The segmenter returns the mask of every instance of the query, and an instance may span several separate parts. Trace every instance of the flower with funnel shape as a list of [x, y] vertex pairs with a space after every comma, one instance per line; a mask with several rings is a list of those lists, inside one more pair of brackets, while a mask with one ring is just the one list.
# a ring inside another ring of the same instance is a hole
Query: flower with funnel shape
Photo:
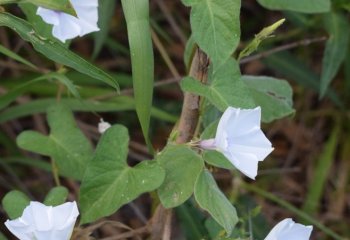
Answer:
[[54, 37], [55, 37], [64, 43], [68, 39], [72, 39], [78, 36], [82, 36], [95, 31], [100, 31], [97, 25], [98, 19], [98, 0], [70, 0], [71, 3], [77, 15], [77, 17], [63, 12], [44, 8], [42, 7], [38, 7], [36, 14], [40, 16], [47, 23], [53, 25], [52, 33]]
[[76, 202], [68, 202], [54, 207], [45, 205], [39, 202], [31, 201], [29, 205], [25, 208], [21, 217], [13, 220], [7, 220], [5, 223], [6, 227], [18, 238], [21, 240], [70, 240], [76, 220], [79, 214]]
[[266, 240], [308, 240], [314, 227], [310, 226], [305, 226], [301, 224], [297, 223], [294, 222], [291, 218], [287, 218], [277, 224], [270, 232], [265, 239]]
[[215, 138], [213, 139], [204, 140], [200, 141], [199, 146], [204, 149], [212, 150], [216, 150], [220, 152], [240, 171], [251, 179], [255, 179], [258, 168], [258, 162], [264, 160], [273, 150], [271, 143], [266, 137], [260, 128], [261, 112], [261, 108], [257, 107], [254, 109], [244, 109], [228, 107], [223, 114], [219, 122]]

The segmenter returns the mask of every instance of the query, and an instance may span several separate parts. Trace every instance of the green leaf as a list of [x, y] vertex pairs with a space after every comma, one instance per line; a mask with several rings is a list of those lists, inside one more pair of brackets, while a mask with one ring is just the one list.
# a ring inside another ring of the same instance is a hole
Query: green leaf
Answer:
[[183, 2], [187, 5], [192, 7], [190, 17], [190, 19], [193, 37], [203, 51], [206, 52], [212, 61], [216, 69], [226, 62], [228, 58], [232, 55], [239, 42], [240, 36], [240, 8], [241, 0], [228, 0], [224, 1], [220, 0], [204, 0], [200, 1], [196, 0], [187, 0]]
[[105, 42], [107, 38], [111, 21], [113, 15], [115, 11], [116, 5], [116, 1], [114, 0], [102, 0], [104, 1], [99, 1], [98, 12], [99, 19], [98, 20], [98, 25], [100, 29], [101, 30], [95, 33], [94, 34], [94, 48], [92, 56], [93, 59], [95, 59], [101, 50], [103, 45]]
[[287, 10], [300, 12], [305, 13], [319, 13], [326, 12], [330, 11], [331, 7], [331, 1], [329, 0], [275, 0], [257, 0], [260, 4], [266, 8], [273, 10]]
[[20, 5], [23, 4], [28, 4], [26, 3], [33, 4], [36, 8], [39, 6], [49, 9], [55, 10], [67, 13], [75, 16], [77, 15], [70, 1], [71, 0], [0, 0], [0, 5], [14, 3], [16, 3]]
[[209, 164], [213, 166], [230, 170], [235, 169], [235, 168], [231, 162], [221, 153], [217, 151], [204, 151], [203, 155], [203, 159]]
[[253, 76], [242, 76], [242, 79], [249, 88], [256, 104], [256, 106], [261, 106], [262, 110], [262, 122], [268, 122], [288, 116], [296, 112], [293, 108], [292, 96], [293, 92], [291, 87], [287, 81], [270, 77], [262, 76], [257, 77]]
[[153, 93], [154, 71], [154, 61], [149, 16], [149, 0], [122, 0], [122, 5], [127, 24], [129, 44], [130, 48], [132, 67], [133, 81], [134, 95], [137, 113], [146, 142], [150, 151], [152, 152], [152, 146], [148, 136]]
[[30, 67], [36, 70], [37, 70], [37, 67], [35, 66], [31, 63], [20, 56], [12, 51], [6, 48], [2, 45], [0, 43], [0, 53], [2, 53], [2, 54], [7, 56], [13, 59]]
[[45, 205], [48, 206], [57, 206], [62, 204], [65, 203], [69, 193], [67, 188], [60, 186], [52, 188], [46, 196], [44, 202]]
[[20, 0], [0, 0], [0, 5], [8, 4], [15, 3], [16, 3]]
[[259, 33], [255, 35], [254, 39], [241, 51], [237, 60], [239, 62], [240, 59], [249, 55], [257, 50], [262, 41], [268, 38], [273, 37], [272, 34], [274, 31], [284, 23], [285, 19], [282, 19], [269, 26], [262, 29]]
[[216, 183], [215, 180], [209, 171], [203, 170], [197, 180], [195, 187], [194, 193], [196, 200], [200, 206], [202, 208], [209, 212], [212, 217], [226, 230], [228, 236], [231, 235], [234, 228], [238, 221], [238, 217], [235, 209], [233, 206], [223, 193], [221, 192]]
[[221, 111], [223, 112], [228, 106], [244, 108], [253, 108], [255, 105], [253, 98], [251, 98], [249, 89], [247, 87], [241, 79], [240, 71], [237, 62], [232, 59], [230, 59], [223, 65], [213, 73], [211, 72], [209, 76], [210, 83], [209, 85], [205, 85], [194, 79], [190, 77], [184, 78], [180, 83], [182, 90], [194, 93], [205, 97]]
[[312, 215], [318, 212], [319, 207], [322, 199], [323, 194], [329, 174], [331, 173], [331, 167], [336, 157], [336, 152], [338, 145], [340, 130], [340, 125], [341, 124], [337, 123], [332, 132], [327, 142], [326, 142], [322, 152], [321, 152], [314, 169], [314, 174], [312, 180], [309, 185], [307, 194], [306, 199], [303, 206], [303, 211], [308, 214]]
[[170, 208], [178, 206], [184, 202], [192, 195], [194, 188], [195, 182], [197, 178], [204, 166], [203, 161], [199, 155], [188, 147], [184, 145], [168, 145], [163, 151], [156, 156], [157, 162], [165, 169], [166, 173], [165, 179], [163, 183], [158, 190], [158, 195], [162, 203], [165, 208]]
[[350, 26], [348, 18], [344, 16], [339, 13], [330, 13], [324, 16], [327, 31], [331, 35], [327, 41], [322, 64], [322, 68], [320, 88], [320, 96], [323, 97], [327, 91], [328, 87], [332, 80], [334, 78], [346, 56], [349, 43], [350, 30]]
[[34, 131], [26, 131], [21, 133], [17, 138], [17, 142], [18, 146], [24, 149], [44, 155], [49, 156], [54, 160], [57, 165], [59, 173], [65, 176], [74, 178], [79, 180], [82, 179], [87, 163], [91, 158], [92, 150], [90, 143], [81, 131], [76, 125], [72, 112], [68, 107], [62, 104], [58, 104], [50, 107], [47, 112], [47, 120], [50, 127], [50, 135], [46, 136]]
[[43, 7], [49, 9], [60, 11], [76, 16], [76, 13], [70, 1], [68, 0], [20, 0], [19, 3], [24, 2], [28, 2], [34, 4], [34, 5]]
[[8, 215], [10, 219], [15, 219], [21, 216], [25, 208], [29, 205], [30, 201], [30, 199], [23, 193], [19, 191], [15, 190], [13, 190], [5, 195], [5, 196], [2, 200], [2, 204], [4, 209]]
[[28, 21], [33, 27], [39, 36], [46, 38], [55, 39], [52, 34], [52, 28], [53, 26], [44, 22], [40, 16], [36, 14], [37, 10], [37, 6], [31, 3], [27, 2], [22, 2], [18, 5], [24, 13]]
[[133, 167], [129, 167], [127, 163], [127, 159], [129, 139], [128, 131], [123, 125], [114, 125], [103, 134], [97, 146], [96, 151], [94, 156], [88, 164], [82, 183], [80, 190], [80, 205], [82, 213], [82, 223], [89, 223], [103, 217], [110, 215], [119, 209], [123, 205], [137, 198], [140, 194], [154, 190], [161, 185], [164, 179], [165, 173], [162, 167], [155, 161], [144, 161]]
[[6, 26], [12, 29], [20, 35], [22, 39], [26, 40], [32, 44], [36, 50], [44, 55], [48, 58], [56, 62], [73, 68], [77, 71], [100, 80], [117, 89], [119, 89], [118, 85], [114, 79], [108, 74], [102, 70], [96, 67], [92, 64], [88, 62], [76, 54], [67, 49], [65, 45], [56, 40], [52, 39], [46, 39], [37, 34], [36, 32], [30, 24], [24, 20], [16, 17], [8, 13], [1, 12], [0, 15], [0, 26]]

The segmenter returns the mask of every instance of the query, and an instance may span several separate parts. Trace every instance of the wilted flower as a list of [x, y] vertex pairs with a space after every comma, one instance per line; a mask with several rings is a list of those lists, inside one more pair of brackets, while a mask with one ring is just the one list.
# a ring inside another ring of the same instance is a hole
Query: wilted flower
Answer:
[[273, 150], [270, 142], [266, 137], [260, 128], [261, 108], [257, 107], [254, 109], [242, 109], [230, 107], [226, 109], [221, 118], [218, 125], [215, 139], [202, 140], [198, 145], [204, 149], [218, 150], [239, 170], [251, 179], [255, 179], [257, 174], [258, 164], [259, 161], [263, 161]]
[[73, 230], [76, 219], [79, 214], [76, 202], [68, 202], [58, 206], [53, 207], [51, 206], [47, 206], [39, 202], [32, 201], [25, 209], [21, 217], [13, 220], [7, 220], [5, 223], [6, 227], [18, 238], [21, 240], [69, 240]]
[[99, 133], [103, 134], [107, 129], [111, 127], [111, 124], [107, 122], [106, 122], [101, 118], [99, 123], [98, 125], [98, 129]]
[[280, 222], [273, 228], [265, 239], [266, 240], [308, 240], [314, 227], [310, 226], [305, 226], [301, 224], [295, 223], [292, 219], [288, 218]]
[[77, 17], [71, 15], [60, 11], [52, 10], [41, 7], [38, 7], [36, 14], [40, 16], [47, 23], [53, 25], [52, 35], [64, 42], [68, 39], [70, 39], [90, 33], [99, 30], [97, 25], [98, 17], [98, 0], [70, 0], [71, 3], [77, 15]]

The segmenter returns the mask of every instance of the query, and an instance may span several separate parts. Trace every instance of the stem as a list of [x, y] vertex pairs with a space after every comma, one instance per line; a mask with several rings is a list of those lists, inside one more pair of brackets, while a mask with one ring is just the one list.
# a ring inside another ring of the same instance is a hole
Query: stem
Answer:
[[[199, 117], [200, 97], [195, 94], [186, 92], [184, 96], [184, 101], [178, 127], [178, 138], [176, 139], [176, 143], [181, 144], [185, 143], [191, 140], [195, 132], [197, 125]], [[208, 71], [209, 60], [206, 54], [198, 48], [195, 53], [192, 62], [190, 71], [189, 76], [194, 78], [203, 83], [207, 83], [207, 69]]]
[[[183, 144], [189, 142], [193, 137], [198, 123], [199, 117], [200, 97], [194, 94], [186, 92], [184, 95], [184, 101], [182, 111], [177, 129], [178, 134], [176, 141], [177, 144]], [[156, 210], [154, 215], [152, 218], [153, 222], [152, 227], [152, 234], [151, 239], [171, 240], [171, 235], [172, 209], [166, 209], [161, 205], [159, 205]], [[207, 79], [207, 75], [209, 60], [206, 54], [201, 50], [197, 48], [194, 55], [190, 69], [189, 76], [194, 78], [203, 83], [206, 83]]]

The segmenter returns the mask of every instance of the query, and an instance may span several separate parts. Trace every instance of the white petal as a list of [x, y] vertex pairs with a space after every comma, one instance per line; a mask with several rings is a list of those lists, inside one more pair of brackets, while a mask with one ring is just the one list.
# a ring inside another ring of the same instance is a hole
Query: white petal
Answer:
[[55, 207], [47, 206], [38, 202], [31, 202], [29, 206], [26, 207], [21, 217], [17, 219], [13, 220], [9, 220], [4, 223], [10, 231], [17, 237], [21, 240], [69, 240], [73, 230], [76, 219], [79, 214], [76, 203], [75, 202], [69, 203], [69, 202]]
[[53, 220], [53, 228], [56, 229], [61, 230], [71, 226], [73, 223], [73, 227], [79, 213], [76, 202], [72, 202], [68, 202], [58, 206], [52, 208], [52, 215], [56, 217]]
[[257, 174], [258, 168], [258, 160], [254, 154], [246, 153], [242, 153], [234, 151], [231, 151], [228, 155], [224, 154], [236, 168], [248, 177], [254, 180]]
[[70, 0], [71, 3], [76, 11], [80, 10], [79, 9], [79, 8], [88, 7], [98, 7], [98, 0]]
[[64, 13], [65, 12], [56, 11], [39, 7], [36, 13], [41, 16], [46, 23], [54, 25], [53, 29], [52, 34], [61, 41], [64, 42], [68, 39], [70, 39], [90, 33], [99, 30], [97, 23], [98, 21], [98, 0], [71, 0], [72, 5], [75, 10], [77, 17]]
[[26, 224], [20, 219], [17, 219], [13, 220], [8, 220], [4, 223], [10, 232], [18, 238], [22, 240], [32, 240], [33, 238], [32, 231], [33, 233], [33, 231], [30, 225]]
[[51, 215], [52, 207], [45, 206], [45, 205], [39, 202], [31, 202], [30, 206], [29, 204], [29, 209], [31, 210], [33, 218], [33, 223], [30, 224], [34, 224], [36, 230], [41, 231], [46, 231], [51, 229], [52, 227], [52, 217]]
[[75, 10], [80, 21], [80, 25], [82, 30], [80, 36], [96, 31], [100, 30], [99, 29], [97, 25], [98, 19], [98, 1], [96, 0], [83, 0], [85, 1], [79, 0], [71, 0], [71, 2]]
[[60, 22], [59, 24], [54, 26], [52, 34], [57, 38], [63, 42], [64, 42], [69, 39], [73, 39], [81, 34], [81, 27], [78, 19], [70, 15], [66, 14], [62, 14], [60, 18]]
[[229, 107], [224, 112], [219, 122], [215, 138], [215, 144], [217, 149], [223, 153], [231, 162], [234, 166], [250, 178], [254, 179], [257, 173], [258, 161], [263, 161], [273, 150], [271, 143], [266, 137], [260, 128], [261, 112], [261, 108], [257, 107], [254, 109], [241, 109]]
[[273, 228], [265, 239], [266, 240], [308, 240], [310, 237], [313, 227], [311, 226], [305, 226], [301, 224], [295, 223], [292, 219], [288, 218], [280, 222]]
[[240, 109], [233, 108], [229, 107], [225, 111], [221, 117], [218, 125], [216, 134], [215, 138], [215, 142], [216, 142], [218, 148], [225, 149], [227, 146], [227, 134], [230, 128], [234, 128], [235, 124], [235, 120], [238, 116], [240, 111]]
[[49, 24], [58, 25], [59, 23], [59, 18], [60, 14], [62, 14], [61, 12], [55, 11], [40, 7], [38, 7], [36, 14], [40, 16], [43, 20], [44, 21]]

